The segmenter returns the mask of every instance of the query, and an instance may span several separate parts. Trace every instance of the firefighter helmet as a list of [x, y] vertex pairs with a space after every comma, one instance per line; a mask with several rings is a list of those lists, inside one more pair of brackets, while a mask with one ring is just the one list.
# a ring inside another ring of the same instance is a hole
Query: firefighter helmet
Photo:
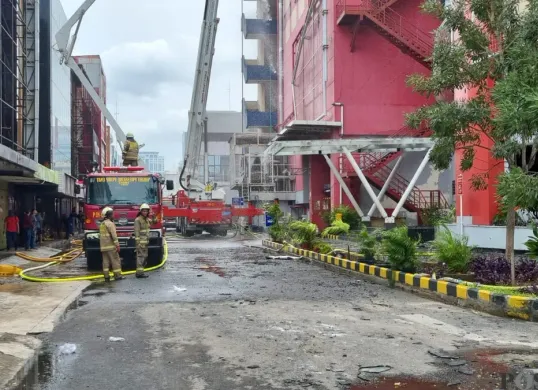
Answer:
[[110, 207], [107, 207], [103, 208], [103, 209], [101, 214], [102, 218], [106, 218], [108, 213], [113, 213], [113, 209]]
[[133, 133], [127, 133], [126, 136], [126, 138], [134, 138], [134, 137]]
[[146, 210], [150, 210], [150, 206], [147, 204], [145, 203], [140, 206], [140, 211]]

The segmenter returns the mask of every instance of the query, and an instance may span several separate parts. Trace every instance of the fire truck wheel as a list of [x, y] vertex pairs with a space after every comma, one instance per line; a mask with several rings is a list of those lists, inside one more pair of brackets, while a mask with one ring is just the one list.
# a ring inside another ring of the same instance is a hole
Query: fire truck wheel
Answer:
[[195, 233], [195, 232], [190, 231], [186, 231], [185, 234], [186, 237], [193, 237]]
[[227, 230], [221, 230], [220, 232], [219, 230], [219, 235], [224, 237], [227, 236]]

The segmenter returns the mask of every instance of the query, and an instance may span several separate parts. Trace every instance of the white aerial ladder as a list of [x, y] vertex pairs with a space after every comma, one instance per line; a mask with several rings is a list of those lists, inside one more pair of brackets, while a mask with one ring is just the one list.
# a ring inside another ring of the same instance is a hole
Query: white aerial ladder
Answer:
[[[188, 192], [201, 192], [211, 199], [224, 199], [224, 193], [221, 189], [215, 191], [212, 185], [208, 183], [207, 148], [207, 128], [206, 107], [210, 81], [217, 29], [219, 21], [217, 16], [218, 6], [218, 0], [206, 0], [199, 44], [191, 104], [190, 108], [186, 142], [184, 146], [184, 165], [180, 177], [180, 186]], [[204, 179], [203, 184], [192, 177], [196, 177], [202, 143], [204, 147]], [[185, 186], [182, 181], [185, 172], [186, 174]]]
[[[106, 104], [96, 91], [95, 88], [76, 62], [72, 56], [73, 49], [75, 44], [82, 19], [84, 15], [96, 0], [85, 0], [83, 3], [64, 25], [60, 28], [56, 34], [56, 43], [58, 51], [61, 55], [60, 64], [64, 64], [72, 70], [81, 82], [93, 100], [117, 134], [125, 134], [115, 119], [106, 106]], [[75, 32], [71, 36], [71, 30], [76, 25]], [[140, 144], [139, 147], [142, 148], [145, 144]]]

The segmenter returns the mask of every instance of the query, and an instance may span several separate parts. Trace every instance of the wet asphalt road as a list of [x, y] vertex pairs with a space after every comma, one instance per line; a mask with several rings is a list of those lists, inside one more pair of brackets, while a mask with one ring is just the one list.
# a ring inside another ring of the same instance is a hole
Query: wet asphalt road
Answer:
[[[324, 269], [306, 262], [285, 260], [266, 260], [263, 250], [244, 246], [262, 244], [250, 241], [242, 242], [229, 239], [199, 237], [190, 239], [170, 239], [168, 265], [145, 280], [129, 279], [108, 285], [98, 283], [86, 291], [77, 309], [72, 310], [52, 334], [44, 336], [45, 347], [40, 359], [38, 383], [28, 384], [24, 389], [41, 390], [96, 389], [179, 389], [183, 390], [282, 389], [348, 389], [351, 385], [368, 383], [357, 378], [359, 367], [382, 364], [392, 366], [386, 374], [434, 378], [444, 383], [470, 382], [470, 376], [457, 371], [461, 367], [447, 368], [427, 351], [434, 349], [446, 349], [462, 355], [477, 349], [507, 347], [520, 349], [537, 348], [535, 324], [499, 318], [423, 299], [408, 293]], [[65, 343], [76, 344], [76, 353], [63, 356], [59, 351]], [[109, 337], [122, 337], [125, 341], [111, 342]]]

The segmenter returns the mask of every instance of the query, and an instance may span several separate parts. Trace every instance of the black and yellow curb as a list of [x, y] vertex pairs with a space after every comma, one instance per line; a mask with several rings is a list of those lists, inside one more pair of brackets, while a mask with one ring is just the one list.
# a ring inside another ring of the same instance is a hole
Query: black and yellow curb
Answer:
[[273, 242], [269, 240], [263, 240], [263, 245], [278, 250], [282, 249], [290, 253], [355, 272], [388, 280], [393, 280], [397, 283], [410, 287], [416, 290], [425, 290], [435, 294], [440, 298], [446, 297], [452, 303], [454, 298], [459, 302], [473, 303], [473, 307], [494, 314], [517, 318], [529, 321], [538, 322], [538, 299], [520, 296], [499, 294], [485, 290], [481, 290], [463, 285], [399, 271], [393, 271], [389, 269], [333, 256], [326, 255]]

